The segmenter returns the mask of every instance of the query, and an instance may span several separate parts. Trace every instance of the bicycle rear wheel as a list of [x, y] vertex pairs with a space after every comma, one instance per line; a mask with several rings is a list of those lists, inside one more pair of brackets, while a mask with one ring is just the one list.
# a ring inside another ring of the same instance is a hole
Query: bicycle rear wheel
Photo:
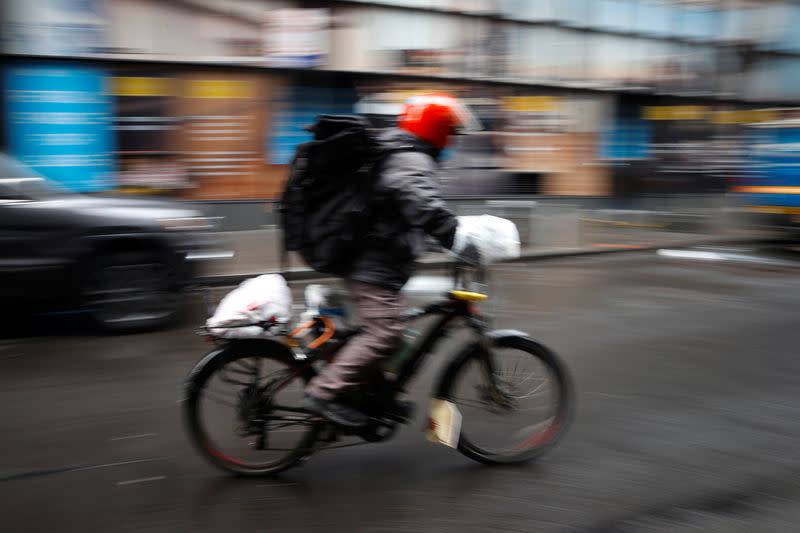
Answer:
[[277, 473], [291, 467], [310, 454], [320, 428], [319, 419], [304, 411], [302, 407], [305, 385], [314, 373], [310, 367], [297, 364], [282, 354], [259, 353], [259, 344], [239, 344], [235, 343], [218, 354], [212, 362], [191, 378], [185, 405], [185, 416], [190, 436], [197, 449], [213, 464], [236, 475], [259, 476]]
[[555, 353], [532, 340], [521, 337], [507, 337], [497, 341], [488, 353], [478, 344], [470, 346], [454, 360], [454, 364], [444, 376], [437, 396], [454, 404], [462, 416], [458, 450], [471, 459], [487, 464], [519, 463], [535, 459], [550, 450], [565, 433], [571, 416], [572, 402], [572, 389], [571, 380], [563, 364]]

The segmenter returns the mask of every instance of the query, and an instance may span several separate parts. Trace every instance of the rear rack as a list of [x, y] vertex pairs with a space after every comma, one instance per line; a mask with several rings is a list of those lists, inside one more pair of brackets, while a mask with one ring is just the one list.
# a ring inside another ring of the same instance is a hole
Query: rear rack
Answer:
[[256, 326], [261, 328], [271, 336], [279, 337], [289, 335], [289, 324], [275, 321], [260, 322], [226, 326], [222, 327], [210, 327], [206, 325], [198, 327], [193, 331], [198, 336], [224, 339], [225, 337], [213, 332], [212, 330], [223, 330], [236, 329]]

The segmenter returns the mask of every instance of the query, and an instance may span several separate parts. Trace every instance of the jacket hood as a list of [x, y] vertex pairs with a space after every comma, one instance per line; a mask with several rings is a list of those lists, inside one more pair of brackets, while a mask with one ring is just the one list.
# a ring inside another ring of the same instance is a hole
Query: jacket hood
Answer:
[[382, 130], [375, 136], [381, 146], [391, 150], [408, 150], [422, 152], [438, 160], [441, 150], [427, 142], [404, 130], [395, 127]]

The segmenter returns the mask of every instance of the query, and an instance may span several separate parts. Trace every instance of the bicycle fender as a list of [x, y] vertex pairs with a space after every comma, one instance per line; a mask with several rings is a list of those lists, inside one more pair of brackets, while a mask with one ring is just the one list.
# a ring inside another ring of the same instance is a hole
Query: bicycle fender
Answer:
[[184, 389], [186, 393], [183, 400], [185, 400], [188, 396], [189, 391], [194, 387], [197, 376], [201, 375], [205, 369], [219, 358], [223, 356], [227, 347], [220, 347], [209, 352], [199, 361], [195, 365], [190, 371], [184, 381]]
[[289, 347], [282, 343], [271, 339], [240, 339], [230, 342], [209, 352], [192, 368], [184, 382], [187, 393], [194, 385], [197, 377], [201, 375], [208, 369], [212, 368], [225, 361], [227, 357], [233, 356], [244, 350], [250, 351], [254, 355], [261, 353], [271, 353], [294, 364], [296, 362], [293, 354]]
[[509, 329], [501, 329], [499, 330], [493, 330], [487, 333], [486, 332], [486, 337], [494, 344], [500, 344], [504, 339], [518, 337], [525, 338], [529, 338], [529, 335], [525, 332], [519, 330]]
[[[448, 381], [452, 379], [455, 373], [462, 364], [464, 360], [473, 356], [474, 352], [485, 348], [480, 341], [477, 340], [464, 346], [460, 352], [449, 362], [440, 376], [436, 386], [434, 398], [443, 398], [445, 395], [446, 385]], [[510, 329], [500, 329], [487, 332], [485, 336], [491, 345], [502, 345], [505, 340], [513, 338], [522, 338], [529, 339], [528, 334], [522, 331]]]

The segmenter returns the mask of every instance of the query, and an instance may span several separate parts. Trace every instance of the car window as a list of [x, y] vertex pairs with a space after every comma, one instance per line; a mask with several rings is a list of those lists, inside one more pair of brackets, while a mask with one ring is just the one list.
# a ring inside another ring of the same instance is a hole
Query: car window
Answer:
[[42, 177], [32, 169], [26, 166], [17, 160], [5, 154], [0, 153], [0, 178], [38, 178]]
[[16, 160], [4, 154], [0, 154], [0, 199], [12, 200], [27, 199], [44, 199], [62, 196], [68, 193], [52, 182], [44, 178], [28, 167]]
[[2, 179], [0, 179], [0, 201], [7, 200], [16, 200], [20, 199], [19, 193], [12, 188], [4, 184]]

